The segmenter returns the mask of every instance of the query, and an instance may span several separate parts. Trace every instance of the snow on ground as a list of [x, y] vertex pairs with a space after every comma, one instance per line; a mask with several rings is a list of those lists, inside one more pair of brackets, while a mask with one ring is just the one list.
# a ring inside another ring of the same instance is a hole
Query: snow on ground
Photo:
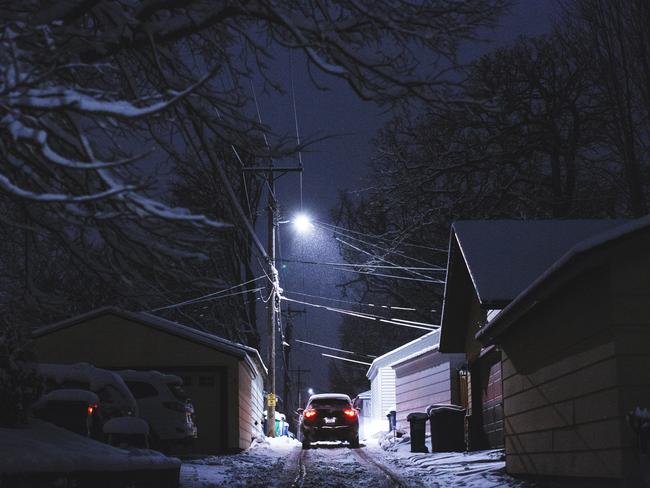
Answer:
[[[410, 439], [407, 434], [400, 438], [395, 437], [393, 433], [383, 434], [364, 441], [370, 454], [377, 459], [381, 459], [390, 468], [406, 478], [417, 479], [426, 486], [434, 487], [475, 488], [529, 488], [535, 486], [531, 483], [511, 477], [505, 471], [505, 459], [503, 450], [491, 450], [466, 453], [460, 452], [410, 453]], [[427, 436], [426, 445], [431, 446], [430, 437]]]
[[[506, 473], [503, 451], [495, 450], [466, 453], [411, 453], [409, 436], [398, 438], [383, 433], [363, 441], [361, 449], [373, 459], [388, 468], [402, 479], [404, 485], [410, 487], [498, 488], [532, 488], [534, 484], [513, 478]], [[281, 438], [257, 440], [251, 448], [238, 455], [216, 456], [185, 460], [181, 470], [181, 488], [208, 488], [220, 486], [237, 487], [267, 487], [278, 488], [292, 485], [291, 475], [296, 469], [301, 448], [298, 441], [281, 436]], [[316, 448], [307, 451], [305, 488], [320, 486], [371, 486], [377, 484], [377, 472], [357, 459], [346, 446], [341, 446], [335, 443], [317, 443]]]
[[39, 420], [33, 420], [28, 426], [17, 428], [0, 428], [0, 473], [71, 472], [84, 471], [115, 471], [177, 468], [181, 462], [177, 459], [167, 457], [158, 452], [144, 449], [120, 449], [101, 443]]
[[232, 455], [212, 456], [194, 459], [185, 459], [181, 469], [181, 488], [209, 488], [222, 486], [235, 487], [282, 487], [285, 481], [283, 472], [287, 462], [293, 462], [292, 455], [298, 453], [301, 445], [297, 440], [286, 437], [276, 438], [259, 438], [255, 440], [250, 448], [240, 454]]

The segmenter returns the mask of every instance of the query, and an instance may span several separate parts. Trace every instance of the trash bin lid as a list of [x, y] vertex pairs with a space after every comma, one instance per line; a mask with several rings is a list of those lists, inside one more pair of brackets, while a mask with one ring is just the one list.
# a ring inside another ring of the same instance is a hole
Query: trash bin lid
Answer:
[[446, 412], [461, 413], [465, 413], [465, 408], [461, 406], [457, 405], [449, 404], [435, 404], [427, 406], [427, 414], [430, 416], [440, 413]]
[[424, 421], [428, 420], [429, 415], [427, 413], [421, 412], [413, 412], [407, 415], [407, 421], [417, 420]]

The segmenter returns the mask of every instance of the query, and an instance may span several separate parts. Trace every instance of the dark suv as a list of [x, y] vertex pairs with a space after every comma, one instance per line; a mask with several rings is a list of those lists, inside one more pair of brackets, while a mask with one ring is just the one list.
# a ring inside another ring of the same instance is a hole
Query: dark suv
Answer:
[[352, 448], [359, 448], [359, 429], [358, 412], [353, 406], [350, 397], [344, 394], [329, 393], [325, 394], [312, 395], [309, 399], [307, 406], [301, 413], [300, 420], [300, 427], [302, 435], [302, 449], [308, 449], [311, 442], [331, 440], [348, 441]]

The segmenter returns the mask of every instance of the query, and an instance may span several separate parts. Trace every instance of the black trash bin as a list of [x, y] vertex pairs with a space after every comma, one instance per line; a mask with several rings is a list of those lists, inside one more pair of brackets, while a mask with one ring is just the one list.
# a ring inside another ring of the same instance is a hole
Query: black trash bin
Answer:
[[430, 405], [427, 409], [427, 413], [430, 420], [431, 440], [431, 446], [432, 452], [455, 451], [465, 451], [465, 436], [464, 429], [465, 409], [461, 406], [445, 404], [438, 404], [436, 405]]
[[427, 453], [428, 449], [425, 443], [425, 437], [426, 423], [429, 418], [429, 414], [422, 412], [415, 412], [408, 414], [407, 419], [410, 425], [410, 432], [411, 452], [418, 452]]
[[386, 414], [389, 424], [389, 432], [390, 432], [396, 429], [396, 412], [395, 410], [391, 410]]

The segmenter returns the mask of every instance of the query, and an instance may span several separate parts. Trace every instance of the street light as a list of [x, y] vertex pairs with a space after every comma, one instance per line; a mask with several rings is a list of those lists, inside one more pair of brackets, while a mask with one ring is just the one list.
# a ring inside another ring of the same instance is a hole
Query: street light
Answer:
[[305, 214], [302, 213], [295, 216], [292, 220], [293, 225], [297, 232], [303, 234], [308, 232], [312, 230], [314, 225], [309, 217]]
[[311, 395], [315, 394], [314, 393], [314, 390], [311, 388], [308, 389], [308, 394]]

